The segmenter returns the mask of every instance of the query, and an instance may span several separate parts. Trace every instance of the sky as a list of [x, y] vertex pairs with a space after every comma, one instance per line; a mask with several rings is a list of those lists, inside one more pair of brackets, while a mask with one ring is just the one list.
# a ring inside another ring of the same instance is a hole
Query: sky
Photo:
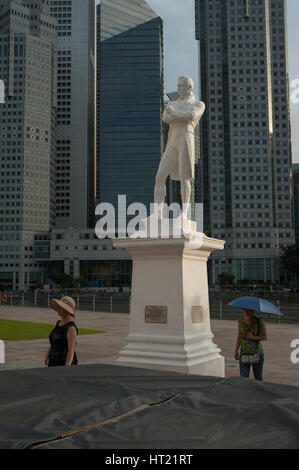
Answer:
[[[195, 38], [194, 0], [146, 0], [149, 4], [163, 20], [164, 24], [164, 52], [165, 92], [175, 91], [178, 77], [183, 74], [188, 75], [193, 78], [195, 85], [195, 93], [198, 98], [198, 85], [199, 81], [198, 64], [198, 42]], [[299, 0], [287, 0], [288, 17], [289, 57], [290, 85], [292, 81], [299, 78], [299, 52], [297, 49], [299, 42]], [[297, 103], [291, 103], [292, 142], [293, 152], [293, 163], [299, 163], [299, 99]]]

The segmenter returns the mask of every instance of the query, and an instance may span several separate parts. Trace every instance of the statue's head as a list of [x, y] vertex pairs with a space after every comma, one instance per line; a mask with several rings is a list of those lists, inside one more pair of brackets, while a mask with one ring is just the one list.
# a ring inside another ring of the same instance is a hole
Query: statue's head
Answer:
[[190, 77], [186, 76], [180, 76], [178, 80], [178, 93], [181, 99], [185, 99], [189, 97], [193, 94], [194, 85], [193, 81]]

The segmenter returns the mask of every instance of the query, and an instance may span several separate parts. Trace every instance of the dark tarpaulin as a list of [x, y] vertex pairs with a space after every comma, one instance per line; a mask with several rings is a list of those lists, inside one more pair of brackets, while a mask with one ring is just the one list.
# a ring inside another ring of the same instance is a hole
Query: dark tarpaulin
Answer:
[[29, 446], [40, 449], [73, 448], [118, 449], [165, 449], [264, 448], [299, 448], [299, 388], [259, 382], [240, 378], [227, 379], [179, 374], [170, 372], [105, 365], [82, 365], [69, 368], [64, 367], [11, 371], [1, 371], [0, 376], [0, 448], [24, 448]]

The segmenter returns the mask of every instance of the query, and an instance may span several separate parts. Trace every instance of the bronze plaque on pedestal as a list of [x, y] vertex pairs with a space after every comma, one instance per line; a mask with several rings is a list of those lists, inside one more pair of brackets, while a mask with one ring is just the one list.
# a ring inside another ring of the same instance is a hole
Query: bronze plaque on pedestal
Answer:
[[202, 323], [203, 321], [203, 307], [201, 306], [193, 306], [192, 309], [192, 323]]
[[148, 323], [161, 323], [166, 324], [167, 322], [167, 307], [165, 306], [146, 306], [145, 309], [145, 322]]

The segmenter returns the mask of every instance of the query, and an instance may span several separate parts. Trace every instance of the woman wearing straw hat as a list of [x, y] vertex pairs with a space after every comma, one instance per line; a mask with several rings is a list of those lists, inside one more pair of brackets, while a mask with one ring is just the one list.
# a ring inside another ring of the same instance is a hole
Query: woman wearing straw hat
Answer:
[[55, 328], [52, 331], [49, 336], [50, 345], [45, 358], [45, 363], [48, 367], [76, 365], [78, 363], [75, 350], [78, 331], [77, 327], [73, 320], [75, 313], [75, 309], [76, 305], [74, 300], [70, 297], [65, 296], [59, 300], [53, 298], [50, 303], [50, 307], [56, 311], [61, 318], [56, 324]]

